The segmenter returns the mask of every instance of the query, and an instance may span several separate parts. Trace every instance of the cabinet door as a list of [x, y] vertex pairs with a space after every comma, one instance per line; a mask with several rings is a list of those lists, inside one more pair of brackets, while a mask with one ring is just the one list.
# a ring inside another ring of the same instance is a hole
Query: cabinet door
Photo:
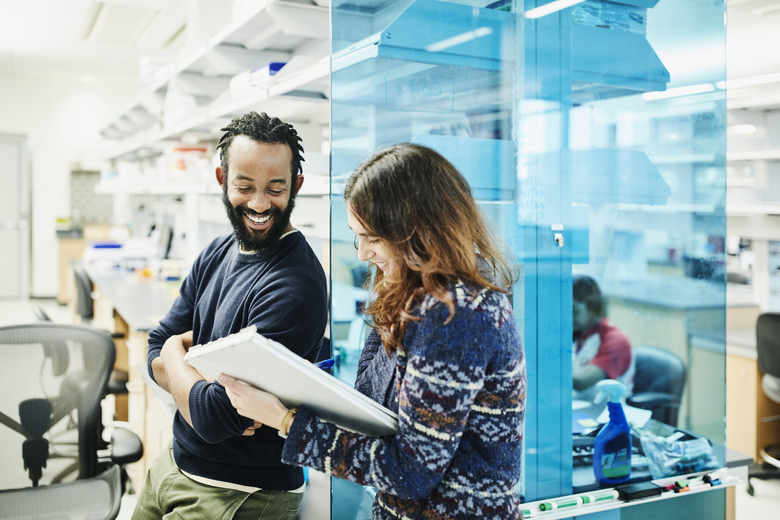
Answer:
[[0, 192], [0, 249], [4, 252], [0, 257], [0, 298], [25, 298], [29, 289], [27, 284], [29, 259], [29, 185], [28, 172], [25, 160], [25, 139], [21, 137], [0, 135], [0, 177], [6, 185]]
[[726, 378], [729, 390], [726, 395], [726, 411], [727, 447], [742, 453], [758, 458], [758, 451], [756, 441], [757, 408], [755, 404], [760, 390], [758, 382], [758, 372], [756, 360], [733, 355], [727, 355], [726, 372]]

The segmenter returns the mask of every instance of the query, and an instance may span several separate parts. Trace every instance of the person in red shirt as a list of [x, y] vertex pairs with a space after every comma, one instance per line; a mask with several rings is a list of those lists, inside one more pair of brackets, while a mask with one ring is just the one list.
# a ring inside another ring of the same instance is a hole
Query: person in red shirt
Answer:
[[596, 395], [595, 384], [602, 379], [614, 379], [623, 382], [627, 388], [627, 394], [631, 394], [633, 387], [634, 365], [630, 341], [624, 332], [609, 323], [605, 316], [605, 305], [600, 288], [594, 279], [586, 275], [575, 275], [573, 279], [573, 331], [572, 364], [574, 398], [592, 402]]

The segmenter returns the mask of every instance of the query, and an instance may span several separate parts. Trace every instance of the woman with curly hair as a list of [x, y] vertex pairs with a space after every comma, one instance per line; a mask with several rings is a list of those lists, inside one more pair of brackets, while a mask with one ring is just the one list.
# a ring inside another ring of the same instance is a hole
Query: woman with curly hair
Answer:
[[399, 429], [393, 436], [375, 437], [358, 434], [319, 420], [311, 409], [289, 410], [274, 396], [224, 376], [220, 377], [238, 413], [278, 429], [286, 439], [281, 459], [289, 464], [309, 467], [377, 489], [372, 516], [376, 519], [521, 519], [518, 485], [521, 473], [521, 453], [526, 392], [525, 357], [508, 294], [513, 281], [512, 265], [485, 223], [464, 177], [448, 160], [430, 148], [404, 143], [379, 151], [360, 166], [349, 178], [345, 191], [349, 225], [355, 234], [359, 260], [369, 262], [376, 272], [365, 310], [373, 327], [359, 362], [358, 389], [398, 413]]

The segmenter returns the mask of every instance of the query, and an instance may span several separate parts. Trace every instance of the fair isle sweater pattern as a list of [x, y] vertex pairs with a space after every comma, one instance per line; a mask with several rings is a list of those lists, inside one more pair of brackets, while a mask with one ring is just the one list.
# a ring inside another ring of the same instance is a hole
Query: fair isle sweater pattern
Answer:
[[285, 444], [282, 459], [289, 464], [310, 466], [325, 473], [375, 487], [378, 491], [373, 507], [373, 519], [443, 520], [482, 519], [521, 519], [517, 486], [521, 473], [521, 453], [526, 393], [526, 367], [520, 337], [508, 299], [502, 293], [458, 283], [449, 288], [455, 303], [455, 314], [450, 320], [448, 307], [432, 297], [426, 297], [416, 313], [420, 320], [410, 323], [404, 338], [404, 352], [398, 354], [395, 382], [398, 395], [399, 433], [379, 439], [357, 434], [318, 420], [314, 412], [304, 407], [299, 410]]

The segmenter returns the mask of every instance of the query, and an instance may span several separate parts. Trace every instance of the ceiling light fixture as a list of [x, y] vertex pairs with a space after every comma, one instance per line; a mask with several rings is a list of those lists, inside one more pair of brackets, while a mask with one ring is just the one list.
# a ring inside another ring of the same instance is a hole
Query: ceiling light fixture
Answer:
[[780, 11], [780, 3], [777, 3], [753, 9], [752, 8], [751, 12], [758, 16], [765, 16], [774, 14]]
[[454, 46], [474, 40], [474, 39], [492, 34], [492, 29], [488, 27], [481, 27], [474, 30], [465, 32], [449, 38], [430, 44], [425, 47], [426, 51], [431, 52], [439, 52]]
[[728, 127], [727, 132], [730, 134], [738, 135], [751, 134], [756, 133], [757, 129], [756, 125], [748, 124], [735, 124], [737, 125], [732, 125]]
[[715, 91], [716, 87], [711, 82], [687, 86], [672, 88], [665, 91], [656, 91], [644, 93], [642, 94], [642, 98], [648, 101], [698, 94], [706, 93]]
[[543, 5], [529, 10], [525, 12], [525, 17], [529, 19], [537, 19], [583, 2], [585, 0], [555, 0]]
[[106, 14], [103, 2], [93, 2], [88, 9], [90, 9], [89, 20], [84, 34], [84, 38], [86, 41], [91, 42], [95, 39], [99, 28], [105, 23]]

